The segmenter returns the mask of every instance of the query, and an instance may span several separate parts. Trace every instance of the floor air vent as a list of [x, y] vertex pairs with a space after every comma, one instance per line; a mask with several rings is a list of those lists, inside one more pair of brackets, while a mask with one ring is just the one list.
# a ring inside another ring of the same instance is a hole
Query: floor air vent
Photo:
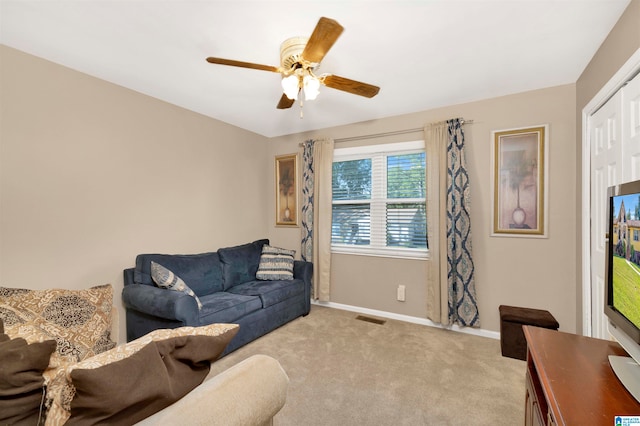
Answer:
[[360, 315], [359, 315], [355, 318], [358, 320], [359, 320], [376, 324], [381, 325], [385, 324], [386, 321], [366, 316]]

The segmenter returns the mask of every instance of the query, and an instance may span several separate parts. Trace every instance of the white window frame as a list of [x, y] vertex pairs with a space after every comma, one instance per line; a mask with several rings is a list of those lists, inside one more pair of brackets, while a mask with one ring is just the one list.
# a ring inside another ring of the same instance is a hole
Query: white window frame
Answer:
[[[386, 194], [386, 177], [387, 169], [386, 164], [381, 164], [383, 157], [370, 157], [377, 154], [400, 155], [425, 152], [425, 144], [423, 140], [414, 141], [334, 149], [333, 162], [338, 162], [372, 158], [372, 173], [378, 166], [382, 172], [382, 178], [378, 180], [372, 180], [372, 194], [381, 192]], [[428, 248], [385, 247], [386, 241], [380, 241], [375, 237], [384, 235], [384, 232], [375, 232], [374, 226], [385, 226], [381, 221], [371, 222], [371, 246], [359, 246], [344, 244], [331, 244], [331, 252], [337, 254], [343, 254], [424, 260], [429, 258]], [[345, 200], [344, 204], [354, 204], [360, 202], [371, 205], [371, 213], [373, 217], [375, 207], [384, 212], [387, 198], [375, 198], [367, 200]], [[422, 199], [402, 199], [403, 203], [422, 201]], [[341, 204], [340, 200], [334, 204]]]

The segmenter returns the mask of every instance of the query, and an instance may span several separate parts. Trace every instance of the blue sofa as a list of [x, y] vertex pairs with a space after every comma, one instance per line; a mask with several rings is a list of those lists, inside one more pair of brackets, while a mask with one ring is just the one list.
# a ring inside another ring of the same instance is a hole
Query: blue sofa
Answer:
[[[239, 331], [223, 353], [228, 353], [300, 316], [306, 316], [310, 310], [312, 263], [294, 260], [293, 280], [281, 280], [265, 281], [256, 279], [263, 246], [269, 244], [269, 240], [263, 239], [247, 244], [220, 249], [216, 252], [182, 255], [158, 254], [141, 254], [136, 257], [136, 267], [124, 270], [124, 285], [122, 297], [126, 310], [127, 342], [136, 339], [155, 329], [205, 325], [215, 323], [235, 323], [240, 325]], [[196, 299], [183, 292], [168, 290], [155, 286], [151, 276], [151, 261], [165, 267], [183, 280], [201, 301], [202, 308], [198, 309]]]

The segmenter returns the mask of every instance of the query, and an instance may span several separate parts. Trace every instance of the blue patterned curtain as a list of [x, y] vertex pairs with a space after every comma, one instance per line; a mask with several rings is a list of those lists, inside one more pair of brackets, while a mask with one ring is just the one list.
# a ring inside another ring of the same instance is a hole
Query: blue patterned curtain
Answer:
[[472, 257], [472, 243], [469, 208], [470, 198], [469, 178], [466, 168], [466, 163], [464, 151], [464, 135], [460, 119], [447, 120], [448, 134], [447, 152], [446, 201], [447, 286], [448, 290], [448, 315], [449, 323], [465, 326], [480, 327], [480, 322], [474, 280], [474, 265]]
[[303, 179], [302, 214], [301, 259], [313, 263], [312, 296], [313, 300], [330, 301], [331, 249], [331, 228], [332, 200], [331, 188], [333, 149], [335, 143], [330, 139], [325, 140], [308, 140], [303, 145]]
[[302, 171], [303, 175], [302, 184], [302, 216], [301, 225], [302, 223], [301, 256], [302, 261], [313, 261], [313, 206], [314, 200], [313, 196], [314, 176], [313, 151], [314, 140], [308, 140], [303, 145], [303, 162]]

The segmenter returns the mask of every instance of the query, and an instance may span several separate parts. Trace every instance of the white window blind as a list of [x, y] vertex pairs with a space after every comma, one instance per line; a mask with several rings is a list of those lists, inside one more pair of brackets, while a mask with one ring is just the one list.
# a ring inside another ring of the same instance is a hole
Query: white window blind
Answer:
[[426, 160], [423, 143], [419, 142], [338, 150], [334, 153], [333, 174], [333, 194], [332, 251], [336, 252], [401, 257], [423, 258], [427, 255], [425, 188], [425, 174]]

